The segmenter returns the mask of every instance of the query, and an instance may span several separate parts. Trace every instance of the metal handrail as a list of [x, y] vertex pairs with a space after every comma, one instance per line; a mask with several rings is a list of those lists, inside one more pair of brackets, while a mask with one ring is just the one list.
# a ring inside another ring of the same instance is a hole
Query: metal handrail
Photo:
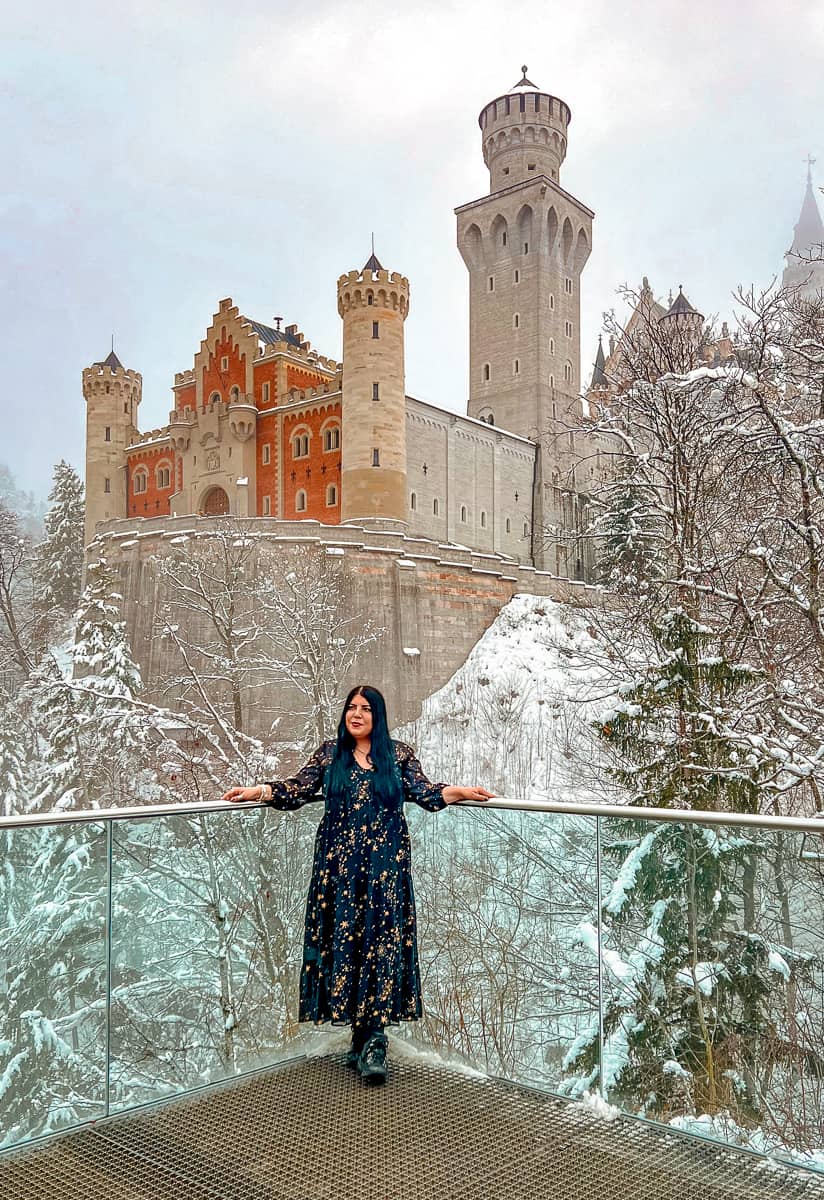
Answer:
[[[497, 797], [488, 801], [460, 801], [457, 807], [487, 808], [635, 820], [663, 821], [691, 824], [773, 829], [824, 835], [824, 813], [817, 817], [783, 817], [757, 814], [647, 807], [594, 803], [560, 803], [538, 798], [522, 799]], [[104, 822], [116, 820], [139, 820], [169, 816], [186, 816], [234, 810], [249, 810], [270, 807], [258, 801], [236, 803], [219, 800], [185, 804], [152, 805], [93, 810], [51, 812], [42, 814], [11, 816], [0, 816], [0, 829], [15, 829], [53, 825]]]

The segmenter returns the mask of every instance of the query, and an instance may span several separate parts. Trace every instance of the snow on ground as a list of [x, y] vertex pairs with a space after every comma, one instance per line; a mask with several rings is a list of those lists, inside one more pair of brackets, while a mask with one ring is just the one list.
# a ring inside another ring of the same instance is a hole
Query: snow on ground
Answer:
[[604, 691], [604, 680], [593, 653], [600, 650], [597, 632], [587, 611], [526, 594], [513, 597], [473, 649], [465, 662], [443, 688], [425, 701], [419, 720], [399, 730], [399, 736], [415, 745], [426, 771], [433, 778], [487, 786], [496, 793], [516, 797], [539, 795], [555, 801], [603, 800], [605, 784], [591, 769], [598, 752], [591, 728], [595, 692]]

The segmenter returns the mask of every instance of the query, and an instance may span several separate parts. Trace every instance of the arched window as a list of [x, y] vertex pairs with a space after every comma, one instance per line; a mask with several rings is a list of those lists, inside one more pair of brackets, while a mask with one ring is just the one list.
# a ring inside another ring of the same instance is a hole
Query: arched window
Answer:
[[156, 485], [159, 490], [169, 489], [170, 485], [170, 479], [171, 475], [170, 464], [163, 462], [158, 464], [156, 471]]
[[304, 431], [299, 431], [294, 434], [292, 439], [293, 453], [293, 458], [297, 459], [309, 456], [309, 433]]
[[133, 475], [133, 494], [142, 494], [147, 491], [148, 481], [148, 473], [145, 468], [138, 468]]
[[505, 523], [505, 530], [507, 534], [511, 533], [511, 521], [509, 517], [507, 517]]
[[436, 497], [433, 501], [433, 515], [438, 517], [439, 513], [439, 501]]
[[567, 362], [564, 366], [564, 378], [565, 382], [571, 382], [573, 376], [571, 363]]
[[467, 523], [467, 509], [465, 505], [462, 505], [460, 509], [460, 519], [462, 523]]
[[410, 495], [410, 508], [413, 512], [417, 510], [417, 494], [413, 491]]
[[240, 402], [240, 392], [239, 387], [233, 386], [230, 391], [230, 403], [236, 404]]
[[549, 345], [549, 349], [550, 355], [555, 355], [555, 343], [554, 338], [550, 338]]
[[306, 492], [303, 490], [299, 490], [296, 495], [295, 502], [295, 508], [296, 512], [305, 512], [307, 507], [307, 501]]
[[494, 414], [490, 412], [487, 417], [487, 423], [490, 425], [494, 425]]
[[222, 398], [220, 392], [215, 391], [210, 395], [209, 402], [212, 403], [219, 403]]
[[482, 528], [486, 528], [487, 520], [487, 516], [486, 512], [482, 510], [480, 514], [480, 524]]
[[323, 450], [325, 453], [340, 449], [340, 426], [336, 424], [325, 426], [323, 433]]
[[523, 528], [523, 537], [527, 538], [529, 532], [528, 523], [524, 521]]
[[337, 486], [334, 484], [329, 484], [326, 489], [326, 506], [331, 508], [337, 506]]

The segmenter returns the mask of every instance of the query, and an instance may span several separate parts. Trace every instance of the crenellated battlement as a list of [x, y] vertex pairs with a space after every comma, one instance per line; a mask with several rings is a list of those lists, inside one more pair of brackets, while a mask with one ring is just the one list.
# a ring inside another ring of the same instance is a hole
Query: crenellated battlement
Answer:
[[168, 428], [164, 429], [158, 428], [142, 434], [137, 434], [129, 443], [126, 448], [127, 453], [128, 453], [152, 443], [169, 442], [170, 437]]
[[341, 391], [342, 380], [338, 378], [337, 380], [328, 382], [320, 386], [303, 389], [295, 388], [289, 389], [284, 400], [284, 404], [313, 401], [334, 396]]
[[124, 368], [118, 369], [102, 364], [96, 364], [92, 366], [84, 368], [82, 374], [82, 385], [84, 397], [96, 393], [106, 393], [106, 388], [120, 390], [124, 388], [141, 390], [142, 386], [142, 375], [138, 372]]
[[376, 271], [354, 270], [340, 277], [337, 284], [338, 304], [338, 312], [341, 317], [352, 309], [363, 306], [399, 312], [404, 320], [408, 314], [409, 304], [409, 279], [399, 273], [381, 269]]
[[362, 270], [353, 270], [339, 277], [338, 282], [338, 289], [345, 285], [368, 284], [378, 285], [383, 284], [401, 288], [407, 291], [409, 290], [409, 279], [398, 272], [393, 272], [382, 268], [374, 271]]

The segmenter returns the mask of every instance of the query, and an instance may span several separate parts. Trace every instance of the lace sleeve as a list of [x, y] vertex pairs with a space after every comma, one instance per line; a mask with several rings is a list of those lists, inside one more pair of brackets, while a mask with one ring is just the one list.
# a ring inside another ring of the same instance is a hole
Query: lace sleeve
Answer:
[[325, 773], [330, 761], [330, 743], [324, 743], [315, 752], [307, 763], [291, 778], [280, 781], [266, 781], [272, 792], [271, 806], [279, 810], [289, 811], [298, 809], [308, 802], [321, 799], [322, 795]]
[[432, 784], [424, 773], [420, 763], [411, 748], [401, 743], [397, 743], [398, 759], [405, 802], [413, 802], [428, 811], [435, 812], [442, 810], [446, 805], [443, 796], [443, 789], [446, 785], [442, 783]]

